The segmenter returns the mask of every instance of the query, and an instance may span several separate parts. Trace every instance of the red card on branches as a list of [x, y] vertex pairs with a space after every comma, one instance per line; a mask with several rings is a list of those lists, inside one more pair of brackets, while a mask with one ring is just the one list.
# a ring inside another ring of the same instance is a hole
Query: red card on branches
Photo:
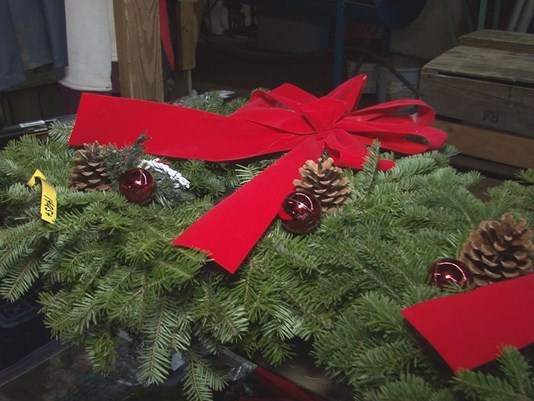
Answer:
[[455, 372], [461, 369], [473, 369], [495, 359], [499, 356], [502, 346], [510, 345], [520, 349], [534, 342], [534, 311], [532, 307], [534, 303], [534, 273], [522, 277], [508, 280], [493, 284], [464, 293], [433, 299], [400, 311], [410, 323], [436, 350]]
[[[377, 138], [383, 148], [406, 154], [414, 154], [441, 147], [448, 137], [444, 132], [430, 126], [436, 116], [433, 109], [420, 100], [412, 99], [397, 100], [355, 111], [367, 77], [360, 75], [346, 82], [324, 97], [318, 98], [290, 84], [285, 84], [271, 91], [254, 91], [249, 103], [230, 116], [222, 116], [207, 112], [166, 104], [129, 99], [85, 94], [82, 98], [69, 144], [77, 146], [98, 141], [101, 145], [110, 144], [121, 147], [132, 144], [144, 131], [150, 139], [143, 144], [147, 153], [166, 157], [199, 159], [209, 161], [228, 161], [282, 152], [286, 152], [278, 161], [199, 219], [175, 240], [172, 244], [206, 251], [216, 262], [231, 273], [235, 272], [273, 220], [285, 196], [293, 190], [293, 181], [298, 175], [298, 169], [308, 160], [317, 160], [326, 149], [337, 166], [358, 169], [362, 167], [368, 154], [367, 147]], [[389, 160], [379, 160], [378, 169], [387, 170], [395, 164]], [[398, 115], [400, 110], [415, 106], [419, 111], [412, 115]]]

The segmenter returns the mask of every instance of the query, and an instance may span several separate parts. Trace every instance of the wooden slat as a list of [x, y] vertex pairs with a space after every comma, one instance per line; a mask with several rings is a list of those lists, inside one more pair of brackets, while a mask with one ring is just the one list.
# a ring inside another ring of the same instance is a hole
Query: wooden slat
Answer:
[[464, 46], [470, 46], [480, 48], [488, 48], [492, 49], [534, 54], [534, 34], [489, 29], [467, 33], [459, 37], [459, 45]]
[[465, 171], [470, 171], [475, 170], [481, 172], [486, 177], [496, 177], [500, 180], [507, 179], [516, 179], [518, 172], [523, 168], [516, 167], [479, 158], [462, 154], [457, 154], [450, 159], [451, 165], [460, 170]]
[[521, 168], [534, 168], [534, 139], [520, 136], [509, 133], [490, 130], [462, 123], [439, 120], [434, 121], [434, 126], [445, 131], [449, 135], [448, 143], [456, 147], [462, 154]]
[[443, 74], [490, 80], [496, 80], [513, 83], [527, 84], [534, 85], [534, 58], [529, 54], [464, 46], [458, 46], [444, 53], [431, 61], [423, 67], [422, 72], [438, 74]]
[[162, 53], [160, 36], [159, 13], [158, 0], [114, 0], [114, 7], [115, 23], [121, 92], [121, 96], [126, 97], [157, 101], [164, 101], [164, 92], [162, 62]]
[[467, 78], [453, 75], [430, 73], [426, 70], [421, 74], [419, 86], [419, 94], [420, 98], [434, 108], [439, 115], [473, 123], [497, 130], [503, 130], [534, 137], [534, 89], [502, 83]]

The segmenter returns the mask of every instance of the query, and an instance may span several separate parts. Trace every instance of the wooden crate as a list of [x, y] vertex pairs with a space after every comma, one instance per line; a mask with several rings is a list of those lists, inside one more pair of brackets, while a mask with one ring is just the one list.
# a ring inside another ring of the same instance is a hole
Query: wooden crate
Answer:
[[456, 46], [428, 63], [422, 68], [419, 86], [419, 97], [434, 108], [438, 115], [501, 131], [507, 131], [527, 136], [534, 137], [534, 69], [534, 53], [516, 52], [466, 46]]

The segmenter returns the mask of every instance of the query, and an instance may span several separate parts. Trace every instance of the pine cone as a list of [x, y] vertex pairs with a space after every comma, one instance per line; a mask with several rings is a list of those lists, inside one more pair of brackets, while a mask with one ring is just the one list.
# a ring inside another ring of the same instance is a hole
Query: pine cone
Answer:
[[297, 179], [293, 181], [297, 191], [306, 191], [312, 193], [319, 200], [323, 212], [332, 211], [344, 205], [350, 201], [350, 189], [348, 185], [348, 179], [343, 176], [343, 170], [337, 167], [333, 166], [333, 158], [328, 158], [325, 160], [318, 159], [319, 164], [309, 159], [304, 166], [299, 169], [302, 179]]
[[73, 159], [74, 165], [71, 171], [71, 187], [79, 191], [89, 192], [96, 191], [108, 191], [112, 189], [111, 180], [108, 172], [104, 166], [104, 157], [102, 151], [104, 148], [97, 143], [85, 144], [83, 148], [78, 150], [78, 156]]
[[459, 259], [464, 262], [473, 275], [475, 284], [481, 286], [532, 272], [533, 268], [532, 258], [534, 254], [534, 247], [532, 240], [533, 230], [525, 228], [526, 220], [522, 218], [516, 222], [510, 213], [505, 213], [500, 220], [483, 221], [477, 230], [473, 231], [464, 245]]

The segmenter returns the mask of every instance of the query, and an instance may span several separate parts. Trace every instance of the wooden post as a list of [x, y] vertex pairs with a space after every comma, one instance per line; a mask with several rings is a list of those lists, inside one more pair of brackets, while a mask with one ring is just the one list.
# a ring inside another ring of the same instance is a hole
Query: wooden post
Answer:
[[121, 93], [122, 97], [135, 98], [156, 101], [164, 101], [164, 90], [162, 64], [162, 49], [160, 37], [159, 11], [158, 0], [113, 0], [114, 12]]
[[178, 26], [179, 32], [178, 34], [179, 38], [178, 54], [179, 65], [182, 70], [190, 70], [196, 66], [196, 60], [195, 53], [197, 37], [197, 21], [195, 11], [195, 2], [191, 1], [179, 1], [177, 4]]
[[186, 89], [189, 94], [192, 90], [192, 80], [191, 73], [192, 69], [196, 67], [196, 47], [198, 39], [198, 34], [202, 16], [206, 7], [206, 0], [179, 0], [177, 4], [178, 36], [178, 66], [183, 71], [186, 84]]

